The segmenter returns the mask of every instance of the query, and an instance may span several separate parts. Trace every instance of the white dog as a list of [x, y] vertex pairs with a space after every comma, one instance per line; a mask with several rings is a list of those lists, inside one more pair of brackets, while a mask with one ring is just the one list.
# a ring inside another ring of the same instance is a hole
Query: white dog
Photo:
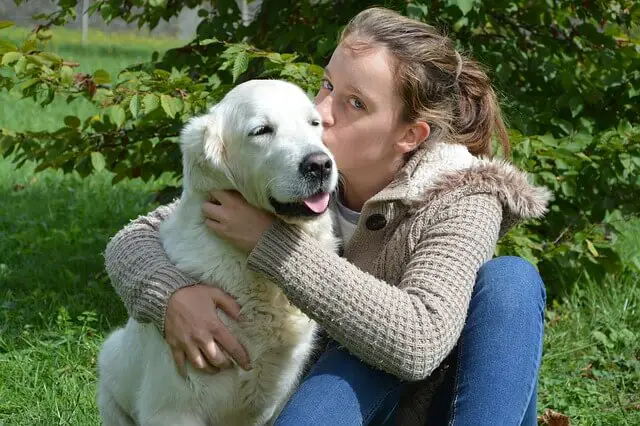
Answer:
[[219, 314], [232, 333], [246, 349], [250, 357], [252, 369], [247, 372], [236, 366], [214, 374], [201, 373], [188, 366], [188, 380], [178, 374], [169, 346], [155, 327], [130, 319], [125, 327], [117, 330], [104, 342], [99, 358], [99, 408], [105, 425], [264, 425], [276, 416], [296, 386], [303, 366], [312, 346], [314, 323], [289, 302], [277, 286], [262, 276], [247, 270], [245, 255], [205, 227], [200, 207], [210, 191], [216, 189], [236, 189], [252, 204], [273, 212], [286, 221], [298, 226], [328, 249], [335, 250], [336, 241], [332, 232], [332, 220], [328, 211], [329, 193], [334, 190], [338, 179], [333, 157], [322, 143], [320, 118], [312, 103], [300, 88], [290, 83], [272, 80], [255, 80], [241, 84], [232, 90], [206, 115], [192, 119], [181, 134], [184, 169], [184, 190], [175, 212], [161, 225], [161, 237], [168, 256], [178, 268], [198, 280], [218, 287], [235, 297], [242, 307], [240, 319], [235, 322], [218, 309]]

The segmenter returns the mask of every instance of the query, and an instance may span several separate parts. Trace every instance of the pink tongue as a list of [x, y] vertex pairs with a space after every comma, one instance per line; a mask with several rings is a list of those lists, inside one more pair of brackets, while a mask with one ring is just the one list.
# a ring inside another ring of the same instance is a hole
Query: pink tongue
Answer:
[[316, 195], [304, 200], [304, 202], [312, 211], [316, 213], [320, 213], [324, 212], [327, 208], [330, 196], [329, 193], [322, 193], [317, 195]]

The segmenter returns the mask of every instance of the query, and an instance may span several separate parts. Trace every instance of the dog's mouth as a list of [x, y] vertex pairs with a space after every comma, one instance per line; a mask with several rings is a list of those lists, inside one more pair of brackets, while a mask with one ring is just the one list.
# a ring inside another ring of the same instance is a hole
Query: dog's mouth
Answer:
[[301, 201], [287, 202], [283, 203], [276, 200], [271, 196], [270, 201], [277, 215], [291, 217], [313, 217], [318, 216], [326, 212], [328, 208], [330, 196], [329, 192], [319, 192], [309, 197], [299, 200]]

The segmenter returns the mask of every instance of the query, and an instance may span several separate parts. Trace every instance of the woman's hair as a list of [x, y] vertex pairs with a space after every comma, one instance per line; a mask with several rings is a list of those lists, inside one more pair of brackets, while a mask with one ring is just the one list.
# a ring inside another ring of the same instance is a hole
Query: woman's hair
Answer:
[[394, 56], [399, 93], [404, 103], [401, 119], [407, 122], [419, 120], [427, 122], [431, 128], [431, 137], [465, 145], [473, 155], [491, 156], [492, 152], [492, 138], [494, 134], [501, 141], [506, 156], [510, 151], [508, 136], [501, 114], [497, 98], [487, 75], [478, 63], [459, 54], [450, 38], [440, 33], [436, 28], [383, 8], [370, 8], [361, 12], [350, 21], [339, 38], [342, 45], [355, 51], [368, 49], [374, 46], [384, 46]]

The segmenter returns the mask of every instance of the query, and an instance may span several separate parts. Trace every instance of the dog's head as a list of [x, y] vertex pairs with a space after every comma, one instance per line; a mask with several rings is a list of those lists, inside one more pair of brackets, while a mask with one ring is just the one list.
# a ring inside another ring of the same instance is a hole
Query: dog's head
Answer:
[[203, 193], [216, 189], [234, 189], [240, 192], [248, 202], [290, 220], [314, 217], [327, 211], [329, 195], [335, 188], [338, 178], [334, 158], [321, 141], [322, 129], [321, 119], [312, 102], [300, 88], [290, 83], [276, 80], [252, 80], [234, 88], [205, 115], [192, 119], [182, 131], [181, 138], [184, 167], [184, 190]]

